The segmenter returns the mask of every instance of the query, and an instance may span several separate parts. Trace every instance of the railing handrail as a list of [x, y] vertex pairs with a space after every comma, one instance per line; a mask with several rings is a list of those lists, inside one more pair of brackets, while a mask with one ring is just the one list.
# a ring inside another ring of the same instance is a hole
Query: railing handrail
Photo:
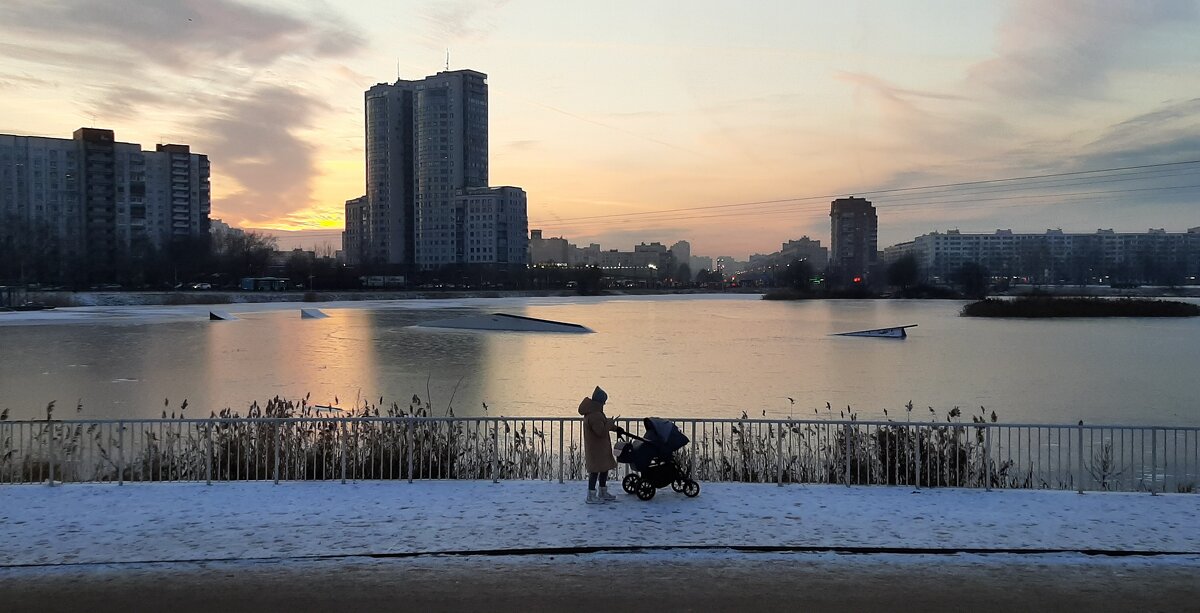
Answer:
[[[559, 423], [577, 421], [583, 417], [547, 416], [307, 416], [303, 417], [219, 417], [197, 418], [115, 418], [93, 419], [37, 419], [0, 421], [0, 425], [7, 424], [55, 424], [66, 425], [172, 423], [176, 424], [217, 423], [293, 423], [316, 422], [359, 423], [378, 422], [475, 422], [538, 421]], [[729, 424], [798, 425], [848, 425], [892, 427], [897, 426], [983, 428], [1035, 428], [1073, 430], [1081, 428], [1085, 430], [1157, 430], [1200, 431], [1200, 426], [1105, 424], [1093, 424], [1085, 423], [1065, 424], [990, 422], [970, 422], [824, 419], [746, 418], [667, 417], [663, 418], [678, 424], [701, 423]], [[621, 417], [617, 420], [622, 423], [641, 422], [642, 417]]]

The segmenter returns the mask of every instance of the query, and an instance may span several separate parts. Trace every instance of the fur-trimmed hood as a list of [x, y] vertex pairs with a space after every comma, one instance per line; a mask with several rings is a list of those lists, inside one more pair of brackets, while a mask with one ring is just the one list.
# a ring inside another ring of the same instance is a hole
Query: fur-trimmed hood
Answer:
[[586, 415], [590, 413], [603, 412], [604, 408], [604, 405], [590, 398], [584, 398], [579, 405], [578, 412], [581, 415]]

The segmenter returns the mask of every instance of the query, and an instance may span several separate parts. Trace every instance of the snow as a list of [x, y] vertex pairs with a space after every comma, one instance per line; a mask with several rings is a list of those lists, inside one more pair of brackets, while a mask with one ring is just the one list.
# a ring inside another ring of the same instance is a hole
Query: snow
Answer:
[[1200, 554], [1200, 532], [1195, 526], [1200, 497], [1194, 494], [1075, 493], [1058, 491], [937, 489], [915, 492], [907, 488], [704, 483], [699, 497], [691, 499], [664, 489], [648, 503], [618, 492], [618, 502], [586, 506], [582, 483], [533, 482], [421, 481], [417, 482], [330, 482], [186, 484], [182, 483], [0, 486], [0, 566], [203, 560], [239, 560], [567, 548], [698, 547], [784, 547], [821, 550], [1086, 551]]
[[[145, 324], [207, 320], [210, 310], [221, 309], [234, 315], [305, 309], [368, 309], [431, 310], [473, 308], [478, 309], [497, 309], [533, 306], [553, 306], [620, 301], [710, 300], [758, 300], [761, 296], [750, 294], [680, 294], [628, 295], [615, 294], [603, 296], [534, 296], [512, 295], [500, 297], [426, 297], [334, 300], [318, 302], [240, 302], [188, 305], [170, 305], [154, 304], [155, 297], [145, 296], [146, 304], [97, 305], [73, 307], [60, 307], [48, 310], [0, 312], [0, 327], [7, 325], [107, 324]], [[138, 301], [138, 294], [130, 293], [127, 300]]]

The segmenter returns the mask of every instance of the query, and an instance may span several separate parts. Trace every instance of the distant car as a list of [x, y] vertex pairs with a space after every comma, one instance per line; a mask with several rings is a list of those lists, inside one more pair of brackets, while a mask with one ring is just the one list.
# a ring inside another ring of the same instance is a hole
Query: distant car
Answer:
[[193, 283], [190, 287], [194, 290], [211, 290], [212, 288], [211, 283], [201, 282], [199, 283]]

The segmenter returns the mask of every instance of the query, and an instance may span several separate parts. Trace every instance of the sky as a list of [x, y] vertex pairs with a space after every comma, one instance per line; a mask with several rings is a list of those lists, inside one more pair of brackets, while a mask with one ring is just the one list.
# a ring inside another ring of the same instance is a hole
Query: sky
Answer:
[[[871, 191], [958, 182], [1200, 160], [1200, 1], [1020, 0], [966, 3], [950, 0], [811, 2], [677, 0], [585, 3], [544, 0], [346, 0], [4, 0], [0, 22], [0, 132], [65, 137], [81, 125], [111, 128], [123, 142], [185, 142], [212, 161], [213, 216], [237, 226], [283, 233], [282, 245], [339, 244], [345, 201], [364, 194], [363, 92], [374, 83], [426, 77], [448, 66], [489, 74], [490, 184], [521, 186], [528, 192], [530, 227], [583, 244], [625, 249], [638, 242], [690, 240], [694, 254], [739, 256], [776, 251], [782, 242], [808, 235], [829, 244], [828, 204], [834, 195], [869, 194], [878, 207], [881, 247], [934, 230], [1020, 231], [1166, 228], [1176, 232], [1200, 225], [1200, 166], [1182, 166], [1103, 185], [1082, 181], [1064, 196], [1020, 194], [982, 199], [976, 193], [930, 199]], [[764, 201], [772, 204], [682, 211]]]

